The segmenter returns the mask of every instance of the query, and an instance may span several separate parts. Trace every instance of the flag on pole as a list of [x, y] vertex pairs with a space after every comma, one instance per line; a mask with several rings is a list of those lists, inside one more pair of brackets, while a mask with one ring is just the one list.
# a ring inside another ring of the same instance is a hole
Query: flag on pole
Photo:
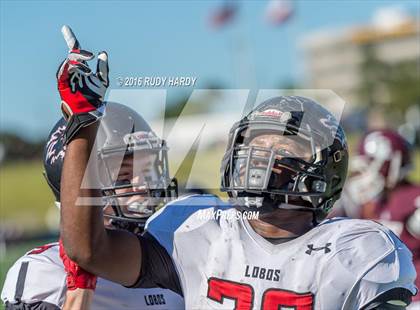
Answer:
[[228, 0], [223, 3], [223, 5], [218, 8], [213, 12], [212, 13], [210, 17], [210, 25], [214, 28], [220, 28], [226, 25], [234, 19], [237, 10], [237, 6], [233, 2]]
[[291, 0], [270, 0], [266, 8], [266, 12], [265, 16], [266, 16], [268, 22], [272, 24], [277, 26], [281, 25], [285, 22], [293, 15], [294, 11], [294, 6]]

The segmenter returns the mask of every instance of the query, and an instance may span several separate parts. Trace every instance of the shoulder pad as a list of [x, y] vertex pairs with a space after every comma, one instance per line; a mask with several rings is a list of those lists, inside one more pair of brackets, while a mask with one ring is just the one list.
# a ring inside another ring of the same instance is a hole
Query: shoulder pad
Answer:
[[[232, 207], [221, 200], [217, 196], [211, 195], [194, 195], [180, 198], [166, 205], [149, 218], [146, 224], [145, 230], [149, 233], [171, 254], [173, 249], [173, 243], [174, 233], [189, 219], [200, 210], [211, 209], [227, 209]], [[198, 223], [194, 222], [198, 225], [205, 223], [204, 221]]]
[[373, 221], [368, 220], [346, 219], [330, 219], [321, 224], [336, 226], [336, 232], [337, 236], [335, 242], [336, 257], [343, 269], [348, 271], [347, 275], [353, 284], [352, 290], [348, 294], [345, 302], [346, 306], [353, 305], [351, 308], [361, 308], [379, 295], [391, 289], [399, 287], [405, 288], [409, 290], [414, 294], [416, 293], [414, 282], [416, 275], [412, 260], [411, 252], [407, 248], [393, 232], [383, 225]]

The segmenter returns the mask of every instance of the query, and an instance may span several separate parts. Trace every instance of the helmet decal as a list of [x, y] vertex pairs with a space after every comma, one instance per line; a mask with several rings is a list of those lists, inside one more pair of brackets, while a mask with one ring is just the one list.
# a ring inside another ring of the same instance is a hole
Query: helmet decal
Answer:
[[65, 151], [65, 146], [59, 150], [56, 149], [56, 146], [59, 141], [59, 140], [63, 140], [63, 136], [66, 126], [64, 125], [62, 126], [58, 126], [56, 130], [50, 134], [49, 140], [46, 144], [46, 154], [45, 161], [49, 162], [49, 164], [53, 164], [59, 159], [63, 160], [64, 159]]

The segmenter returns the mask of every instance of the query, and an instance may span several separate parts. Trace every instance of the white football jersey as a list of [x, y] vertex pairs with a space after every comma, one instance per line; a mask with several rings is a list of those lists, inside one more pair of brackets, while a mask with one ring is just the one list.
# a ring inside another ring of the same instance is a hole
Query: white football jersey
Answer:
[[247, 220], [237, 216], [237, 211], [213, 195], [187, 197], [173, 202], [153, 215], [148, 221], [146, 229], [166, 250], [173, 260], [182, 289], [186, 309], [296, 309], [300, 310], [315, 309], [359, 309], [383, 292], [396, 287], [406, 288], [415, 294], [414, 280], [416, 276], [410, 252], [402, 242], [385, 227], [372, 221], [338, 218], [326, 220], [305, 234], [290, 241], [279, 244], [272, 244], [254, 231]]
[[[20, 300], [23, 303], [30, 304], [42, 301], [56, 306], [60, 308], [64, 305], [66, 290], [66, 273], [59, 255], [59, 247], [58, 243], [51, 243], [28, 252], [16, 261], [14, 265], [9, 269], [1, 294], [1, 298], [3, 302], [16, 303]], [[184, 303], [181, 296], [169, 290], [157, 288], [147, 289], [131, 289], [110, 281], [100, 278], [99, 277], [93, 299], [91, 309], [154, 309], [158, 310], [163, 309], [184, 309]]]

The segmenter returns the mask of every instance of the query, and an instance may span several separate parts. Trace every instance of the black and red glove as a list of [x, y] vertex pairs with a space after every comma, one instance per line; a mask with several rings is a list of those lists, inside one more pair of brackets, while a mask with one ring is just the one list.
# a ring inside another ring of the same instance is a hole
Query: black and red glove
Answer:
[[65, 134], [66, 138], [65, 140], [67, 144], [80, 129], [89, 125], [101, 118], [104, 110], [104, 97], [109, 84], [108, 75], [109, 71], [108, 64], [108, 57], [105, 51], [98, 54], [97, 70], [95, 74], [88, 66], [87, 61], [91, 60], [95, 57], [93, 53], [80, 49], [80, 45], [71, 29], [67, 26], [62, 26], [62, 32], [69, 49], [69, 53], [67, 57], [60, 66], [57, 72], [58, 89], [61, 99], [61, 108], [65, 117], [68, 122]]
[[67, 290], [74, 290], [78, 288], [83, 289], [88, 289], [95, 290], [97, 281], [97, 277], [91, 273], [86, 271], [69, 258], [66, 253], [63, 246], [61, 239], [60, 238], [59, 245], [59, 251], [60, 257], [64, 265], [65, 270], [67, 274], [66, 280]]

